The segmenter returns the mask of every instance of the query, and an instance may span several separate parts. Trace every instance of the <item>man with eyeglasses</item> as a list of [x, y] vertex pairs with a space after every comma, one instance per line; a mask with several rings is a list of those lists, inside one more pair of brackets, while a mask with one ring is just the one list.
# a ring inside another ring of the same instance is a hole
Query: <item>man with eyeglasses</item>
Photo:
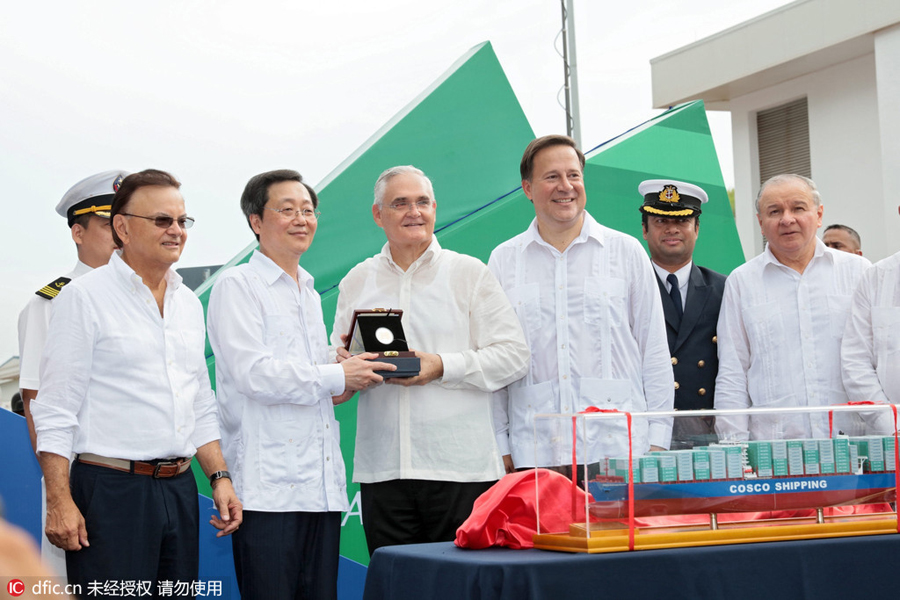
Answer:
[[243, 600], [279, 598], [336, 598], [341, 511], [348, 511], [345, 469], [339, 443], [339, 429], [332, 404], [348, 399], [354, 392], [382, 382], [378, 369], [393, 370], [393, 365], [365, 360], [378, 357], [367, 353], [338, 364], [329, 364], [327, 339], [319, 297], [311, 275], [297, 264], [314, 240], [319, 216], [317, 195], [295, 170], [277, 170], [256, 175], [247, 183], [239, 204], [260, 245], [248, 262], [228, 270], [218, 278], [210, 298], [208, 317], [210, 342], [216, 357], [216, 375], [224, 453], [233, 470], [234, 482], [245, 508], [243, 525], [233, 538], [234, 564]]
[[[234, 531], [241, 523], [241, 504], [235, 495], [220, 448], [215, 402], [205, 361], [203, 311], [200, 302], [171, 267], [180, 257], [193, 219], [186, 216], [179, 182], [167, 172], [147, 170], [124, 177], [111, 203], [112, 238], [120, 249], [102, 266], [67, 285], [56, 300], [40, 371], [41, 390], [32, 404], [40, 462], [47, 483], [47, 536], [51, 542], [67, 551], [68, 581], [88, 591], [91, 582], [134, 580], [155, 594], [161, 582], [194, 581], [198, 578], [199, 515], [196, 483], [190, 468], [194, 455], [211, 482], [217, 514], [210, 521], [224, 536]], [[70, 455], [77, 454], [70, 472]]]
[[[107, 263], [115, 247], [111, 236], [110, 211], [112, 199], [122, 180], [129, 173], [119, 170], [112, 170], [90, 176], [78, 182], [66, 192], [56, 208], [56, 212], [67, 220], [77, 253], [77, 263], [72, 271], [40, 288], [19, 315], [18, 328], [20, 369], [19, 376], [20, 395], [33, 449], [36, 449], [36, 438], [30, 405], [40, 389], [39, 371], [41, 355], [45, 345], [53, 301], [61, 289], [72, 280]], [[42, 558], [56, 573], [65, 574], [65, 554], [43, 535], [41, 543]], [[47, 499], [42, 492], [42, 501]]]
[[376, 224], [383, 229], [388, 240], [379, 254], [355, 266], [341, 282], [331, 344], [338, 346], [339, 360], [351, 360], [341, 341], [349, 330], [354, 309], [390, 308], [403, 309], [403, 328], [409, 346], [421, 360], [420, 375], [410, 378], [389, 378], [384, 384], [362, 392], [359, 399], [353, 481], [360, 483], [362, 518], [370, 554], [381, 546], [454, 540], [456, 530], [469, 515], [476, 499], [503, 475], [501, 457], [492, 431], [491, 393], [524, 375], [529, 353], [515, 315], [497, 281], [478, 259], [442, 249], [433, 234], [437, 209], [431, 181], [415, 166], [397, 166], [384, 171], [376, 182], [372, 212]]

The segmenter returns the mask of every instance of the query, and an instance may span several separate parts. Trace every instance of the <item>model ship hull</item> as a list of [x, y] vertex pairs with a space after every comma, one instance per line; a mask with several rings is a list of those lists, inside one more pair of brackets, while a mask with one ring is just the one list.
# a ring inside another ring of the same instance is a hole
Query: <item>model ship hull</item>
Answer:
[[[773, 511], [890, 502], [896, 499], [896, 481], [894, 472], [854, 475], [831, 475], [796, 477], [761, 478], [755, 479], [634, 484], [634, 515], [638, 517], [689, 514]], [[628, 517], [628, 483], [590, 481], [589, 490], [594, 500], [590, 505], [590, 512], [593, 517], [615, 519]]]

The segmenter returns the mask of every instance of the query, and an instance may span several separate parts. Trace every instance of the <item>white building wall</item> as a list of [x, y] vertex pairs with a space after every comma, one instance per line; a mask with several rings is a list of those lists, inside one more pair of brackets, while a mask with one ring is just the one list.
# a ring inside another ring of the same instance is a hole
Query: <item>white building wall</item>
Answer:
[[[864, 253], [874, 260], [887, 256], [889, 252], [884, 235], [884, 213], [881, 138], [879, 126], [879, 95], [876, 91], [876, 62], [874, 54], [869, 54], [748, 94], [732, 98], [727, 107], [731, 111], [735, 169], [735, 205], [737, 226], [746, 258], [750, 258], [763, 251], [762, 239], [755, 213], [754, 201], [759, 188], [759, 165], [756, 130], [756, 113], [806, 96], [808, 101], [812, 176], [820, 189], [825, 207], [823, 224], [842, 223], [857, 229], [862, 237]], [[885, 45], [900, 48], [900, 34], [885, 37]], [[884, 66], [893, 70], [899, 63]], [[900, 141], [896, 148], [900, 156]]]
[[900, 24], [875, 32], [875, 60], [877, 80], [877, 94], [880, 125], [880, 137], [882, 181], [884, 193], [881, 205], [881, 235], [886, 240], [884, 256], [900, 251], [900, 217], [897, 210], [900, 203]]

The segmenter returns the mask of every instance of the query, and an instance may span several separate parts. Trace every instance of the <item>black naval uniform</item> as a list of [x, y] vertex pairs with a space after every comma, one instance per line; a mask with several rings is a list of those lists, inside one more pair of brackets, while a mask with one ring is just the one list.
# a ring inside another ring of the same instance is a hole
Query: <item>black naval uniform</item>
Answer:
[[[674, 304], [663, 282], [657, 278], [663, 304], [668, 341], [675, 378], [675, 410], [712, 409], [714, 402], [715, 383], [718, 367], [716, 330], [726, 277], [714, 271], [694, 264], [691, 269], [683, 315], [679, 322]], [[702, 417], [691, 419], [680, 417], [675, 420], [673, 428], [672, 449], [683, 449], [716, 441], [714, 426], [714, 418]]]

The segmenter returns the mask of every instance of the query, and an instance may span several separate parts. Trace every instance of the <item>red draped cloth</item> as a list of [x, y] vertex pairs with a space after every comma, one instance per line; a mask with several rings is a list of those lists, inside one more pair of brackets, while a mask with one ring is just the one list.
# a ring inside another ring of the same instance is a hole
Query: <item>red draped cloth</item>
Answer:
[[475, 501], [472, 513], [457, 531], [455, 543], [458, 547], [475, 549], [499, 546], [520, 549], [533, 547], [532, 536], [538, 532], [537, 522], [538, 496], [540, 503], [540, 530], [544, 533], [567, 532], [571, 523], [584, 522], [585, 492], [573, 485], [572, 481], [562, 474], [544, 469], [538, 469], [508, 474]]

